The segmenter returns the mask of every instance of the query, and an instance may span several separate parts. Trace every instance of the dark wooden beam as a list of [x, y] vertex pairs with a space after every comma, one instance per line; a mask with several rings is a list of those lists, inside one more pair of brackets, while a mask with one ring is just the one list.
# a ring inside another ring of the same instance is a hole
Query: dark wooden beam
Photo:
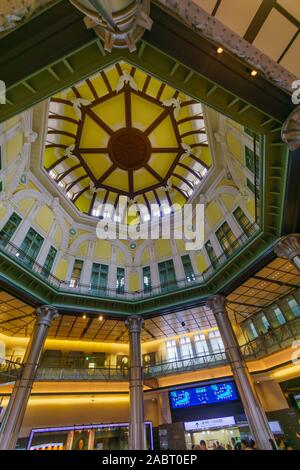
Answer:
[[111, 136], [115, 133], [114, 132], [99, 116], [94, 113], [91, 109], [87, 108], [86, 113], [90, 118], [94, 120], [105, 132]]
[[164, 180], [156, 171], [152, 169], [150, 165], [146, 164], [145, 163], [144, 167], [153, 177], [162, 183], [164, 182]]
[[67, 116], [59, 115], [52, 113], [50, 115], [49, 113], [48, 119], [63, 120], [70, 122], [74, 124], [78, 125], [78, 121], [74, 119]]
[[78, 147], [78, 152], [84, 154], [95, 154], [102, 153], [106, 154], [110, 152], [109, 151], [108, 148], [84, 148], [80, 147], [79, 149]]
[[131, 99], [130, 87], [125, 85], [124, 95], [125, 101], [125, 117], [126, 127], [130, 129], [132, 126], [132, 118]]
[[133, 174], [133, 170], [129, 170], [128, 173], [128, 185], [130, 197], [130, 199], [132, 199], [134, 195], [134, 187]]
[[197, 129], [181, 134], [181, 137], [182, 139], [191, 135], [202, 134], [206, 134], [206, 130], [204, 129]]
[[169, 108], [165, 109], [164, 109], [162, 113], [152, 122], [144, 132], [145, 135], [147, 136], [153, 132], [161, 123], [169, 114], [170, 116], [170, 112]]
[[92, 197], [91, 203], [89, 209], [88, 213], [91, 217], [93, 211], [94, 205], [97, 195], [97, 194], [95, 191]]
[[149, 75], [147, 75], [147, 76], [144, 83], [142, 90], [142, 93], [145, 94], [146, 94], [149, 84], [151, 80], [151, 76]]
[[82, 175], [82, 176], [75, 180], [66, 187], [66, 192], [70, 191], [76, 184], [85, 179], [89, 177], [87, 174], [86, 175]]
[[52, 170], [58, 165], [67, 159], [68, 157], [64, 155], [65, 156], [63, 156], [56, 161], [51, 164], [48, 168], [46, 168], [47, 173], [48, 172]]
[[201, 174], [200, 176], [196, 171], [184, 164], [180, 162], [179, 161], [178, 166], [180, 166], [185, 169], [192, 174], [200, 181], [202, 180]]
[[71, 173], [73, 171], [79, 168], [81, 168], [81, 163], [80, 163], [76, 165], [67, 169], [66, 171], [62, 173], [56, 181], [58, 183], [64, 179], [64, 177]]
[[85, 187], [75, 195], [75, 196], [72, 200], [73, 203], [75, 203], [80, 196], [81, 198], [81, 195], [85, 192], [89, 190], [90, 186], [87, 186]]
[[86, 82], [89, 88], [90, 89], [95, 100], [97, 100], [99, 97], [91, 80], [89, 78], [85, 80], [87, 81]]
[[57, 129], [51, 129], [53, 128], [49, 129], [48, 130], [48, 135], [52, 135], [56, 134], [58, 135], [62, 135], [75, 139], [76, 137], [76, 135], [69, 132]]
[[104, 182], [117, 167], [115, 164], [112, 164], [111, 167], [109, 167], [101, 177], [97, 180], [96, 185], [97, 187], [101, 187], [102, 182]]
[[110, 83], [105, 72], [103, 71], [102, 70], [101, 74], [100, 74], [106, 86], [109, 93], [113, 93], [111, 92], [113, 91]]
[[179, 179], [185, 183], [187, 185], [188, 185], [193, 191], [194, 187], [191, 182], [190, 182], [180, 175], [176, 173], [173, 173], [173, 176]]

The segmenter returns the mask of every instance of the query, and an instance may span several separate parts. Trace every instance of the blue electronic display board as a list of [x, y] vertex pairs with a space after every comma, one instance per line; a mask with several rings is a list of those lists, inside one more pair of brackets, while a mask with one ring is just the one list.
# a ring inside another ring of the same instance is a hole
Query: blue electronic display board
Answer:
[[171, 405], [172, 409], [180, 409], [195, 406], [228, 402], [230, 401], [234, 401], [239, 399], [236, 387], [234, 381], [228, 381], [230, 382], [221, 383], [200, 387], [184, 389], [170, 392], [170, 397]]

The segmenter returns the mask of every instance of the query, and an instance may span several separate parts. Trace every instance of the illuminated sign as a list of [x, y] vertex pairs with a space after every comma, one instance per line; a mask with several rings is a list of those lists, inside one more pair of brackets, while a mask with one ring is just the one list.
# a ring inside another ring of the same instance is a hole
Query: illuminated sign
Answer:
[[296, 395], [294, 395], [294, 399], [299, 410], [300, 408], [300, 394]]
[[229, 381], [231, 382], [221, 383], [200, 387], [171, 391], [170, 396], [171, 405], [172, 409], [178, 409], [202, 405], [221, 403], [238, 400], [238, 396], [237, 392], [236, 387], [233, 381]]
[[269, 425], [271, 430], [273, 434], [283, 434], [283, 432], [279, 422], [277, 421], [269, 421]]
[[233, 416], [229, 416], [231, 417], [228, 417], [212, 419], [197, 421], [184, 423], [185, 430], [187, 431], [204, 430], [212, 428], [218, 428], [222, 427], [233, 426], [236, 424]]

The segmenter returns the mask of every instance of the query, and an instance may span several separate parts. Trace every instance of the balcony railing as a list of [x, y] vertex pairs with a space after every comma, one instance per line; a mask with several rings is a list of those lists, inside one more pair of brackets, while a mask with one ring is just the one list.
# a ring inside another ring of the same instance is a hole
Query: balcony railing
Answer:
[[[66, 357], [60, 360], [56, 360], [55, 364], [43, 364], [38, 368], [36, 380], [41, 381], [129, 381], [129, 370], [127, 366], [100, 366], [90, 367], [88, 362], [85, 366], [85, 362], [82, 358], [69, 361]], [[245, 360], [251, 360], [258, 359], [288, 347], [291, 346], [292, 342], [300, 338], [300, 316], [278, 327], [239, 347]], [[178, 359], [174, 361], [162, 361], [143, 366], [144, 379], [149, 379], [191, 371], [206, 369], [229, 364], [224, 350], [219, 352], [186, 358]], [[18, 378], [21, 371], [21, 365], [13, 362], [0, 359], [0, 384], [13, 382]], [[90, 355], [89, 361], [96, 364], [97, 358]]]
[[0, 359], [0, 385], [5, 385], [9, 383], [15, 382], [20, 376], [22, 369], [22, 365], [19, 363], [14, 362], [4, 359]]
[[300, 317], [291, 320], [265, 333], [241, 346], [242, 355], [248, 360], [260, 358], [291, 346], [292, 342], [300, 338]]
[[[45, 365], [39, 368], [36, 380], [123, 380], [127, 381], [129, 376], [127, 367], [114, 367], [108, 366], [88, 368], [82, 359], [74, 360], [68, 364], [67, 359], [63, 359], [57, 363], [55, 367]], [[300, 317], [279, 326], [251, 341], [240, 346], [240, 350], [242, 355], [247, 361], [261, 358], [291, 346], [293, 341], [300, 339]], [[186, 358], [178, 359], [174, 361], [158, 361], [152, 364], [143, 366], [144, 378], [148, 379], [185, 372], [211, 368], [227, 364], [228, 360], [224, 351]], [[96, 363], [97, 359], [91, 356], [88, 360]]]
[[39, 367], [36, 376], [36, 380], [41, 381], [128, 381], [128, 369], [113, 368], [109, 367], [95, 368], [53, 367]]
[[[44, 381], [58, 381], [62, 380], [67, 381], [128, 381], [129, 377], [129, 369], [126, 367], [113, 367], [109, 366], [103, 367], [95, 367], [91, 368], [82, 366], [82, 361], [73, 363], [68, 366], [65, 360], [53, 367], [49, 366], [43, 366], [39, 367], [35, 380]], [[184, 359], [180, 359], [170, 362], [165, 361], [156, 363], [152, 365], [144, 365], [143, 370], [145, 380], [146, 379], [154, 378], [171, 374], [214, 367], [227, 363], [225, 352], [203, 355]]]
[[72, 286], [70, 282], [59, 279], [15, 245], [4, 237], [0, 237], [0, 250], [9, 256], [15, 261], [17, 258], [20, 265], [25, 267], [36, 275], [42, 280], [62, 292], [71, 292], [95, 297], [114, 298], [134, 301], [139, 299], [153, 297], [186, 288], [203, 284], [234, 255], [256, 234], [259, 228], [257, 224], [248, 225], [247, 230], [248, 236], [245, 232], [231, 244], [230, 248], [217, 258], [213, 262], [203, 273], [192, 276], [167, 284], [157, 286], [133, 292], [124, 291], [120, 292], [116, 289], [94, 286], [91, 284], [84, 284], [79, 282]]
[[167, 362], [167, 361], [149, 366], [144, 366], [143, 370], [145, 378], [151, 378], [168, 375], [177, 374], [175, 373], [204, 369], [215, 367], [226, 364], [227, 360], [225, 352], [221, 352], [219, 353], [199, 356], [175, 360], [177, 361]]

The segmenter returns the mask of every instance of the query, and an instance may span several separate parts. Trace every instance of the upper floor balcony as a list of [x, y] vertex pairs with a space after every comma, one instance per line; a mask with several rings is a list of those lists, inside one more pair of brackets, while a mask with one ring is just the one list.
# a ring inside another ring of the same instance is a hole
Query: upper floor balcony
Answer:
[[143, 290], [129, 291], [125, 290], [124, 285], [113, 287], [106, 284], [103, 286], [95, 285], [92, 280], [87, 284], [72, 280], [68, 281], [60, 279], [30, 256], [12, 242], [0, 236], [0, 252], [8, 256], [11, 261], [22, 269], [34, 275], [35, 279], [47, 284], [50, 287], [60, 293], [72, 294], [85, 297], [118, 299], [130, 303], [159, 296], [165, 294], [169, 294], [199, 286], [205, 286], [211, 277], [239, 252], [243, 249], [249, 240], [253, 238], [257, 235], [259, 228], [257, 224], [252, 224], [247, 227], [246, 233], [233, 240], [228, 248], [224, 250], [221, 256], [212, 258], [210, 266], [200, 274], [192, 272], [181, 279], [175, 279], [170, 282], [162, 282], [158, 285], [145, 285]]
[[[57, 361], [41, 363], [36, 376], [36, 381], [128, 381], [129, 377], [129, 371], [128, 364], [112, 365], [109, 362], [104, 365], [99, 365], [99, 357], [89, 356], [89, 362], [85, 362], [82, 358], [75, 359], [71, 361], [64, 357]], [[228, 360], [225, 351], [197, 355], [169, 361], [158, 357], [149, 364], [143, 364], [143, 371], [145, 380], [181, 373], [214, 368], [228, 364]], [[299, 317], [275, 328], [253, 340], [246, 343], [240, 346], [241, 353], [246, 361], [250, 361], [264, 357], [279, 351], [292, 345], [293, 341], [299, 340], [300, 336], [300, 317]], [[2, 360], [0, 367], [0, 383], [5, 384], [13, 382], [18, 378], [21, 371], [21, 365], [7, 360]]]

